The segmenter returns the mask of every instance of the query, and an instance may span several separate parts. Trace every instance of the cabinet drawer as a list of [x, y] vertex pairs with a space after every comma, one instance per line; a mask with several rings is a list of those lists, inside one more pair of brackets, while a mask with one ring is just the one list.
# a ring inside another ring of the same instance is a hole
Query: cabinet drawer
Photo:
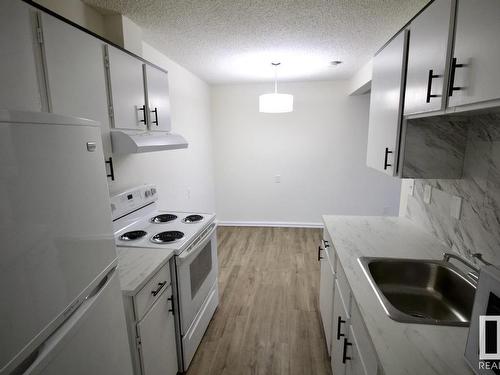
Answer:
[[169, 267], [168, 263], [162, 267], [148, 282], [137, 294], [134, 298], [134, 305], [136, 320], [140, 320], [145, 314], [157, 298], [159, 298], [163, 291], [170, 285], [171, 281]]
[[364, 370], [362, 374], [369, 375], [373, 375], [377, 374], [377, 357], [373, 345], [364, 325], [363, 320], [358, 307], [354, 299], [351, 302], [351, 317], [350, 340], [356, 348], [356, 351], [359, 358], [359, 362], [358, 366]]
[[351, 294], [349, 285], [345, 274], [341, 264], [340, 265], [340, 261], [338, 261], [337, 264], [336, 274], [337, 278], [338, 291], [340, 292], [342, 300], [346, 309], [347, 314], [350, 316], [351, 311], [350, 310], [350, 298]]

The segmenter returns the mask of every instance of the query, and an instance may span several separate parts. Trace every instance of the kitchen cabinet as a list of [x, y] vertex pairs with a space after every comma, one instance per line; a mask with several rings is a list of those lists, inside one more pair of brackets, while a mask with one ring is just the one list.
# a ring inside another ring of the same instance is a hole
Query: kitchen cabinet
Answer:
[[140, 351], [142, 355], [143, 371], [143, 375], [176, 375], [178, 370], [176, 345], [175, 336], [175, 328], [171, 298], [172, 294], [171, 286], [169, 286], [161, 295], [141, 321], [137, 325], [138, 336], [140, 339]]
[[405, 30], [399, 34], [381, 51], [373, 58], [373, 66], [369, 121], [369, 126], [367, 150], [367, 165], [391, 176], [397, 175], [399, 145], [402, 120], [404, 91], [407, 58], [408, 32]]
[[454, 47], [450, 77], [450, 86], [448, 103], [450, 107], [476, 103], [500, 98], [500, 78], [498, 61], [500, 60], [500, 44], [498, 40], [500, 33], [500, 0], [459, 0], [457, 4]]
[[[347, 278], [341, 265], [337, 263], [334, 285], [332, 312], [331, 341], [331, 361], [332, 373], [336, 375], [376, 375], [378, 372], [378, 363], [377, 356], [363, 322], [363, 320], [349, 286]], [[320, 291], [320, 301], [321, 299], [321, 289]]]
[[332, 335], [333, 302], [335, 285], [335, 274], [334, 259], [331, 259], [330, 252], [326, 250], [331, 246], [328, 240], [323, 240], [323, 246], [318, 246], [318, 256], [320, 263], [320, 283], [319, 302], [320, 312], [327, 346], [327, 350], [329, 354], [331, 353]]
[[144, 81], [149, 119], [149, 126], [150, 130], [171, 131], [170, 101], [169, 92], [168, 73], [149, 65], [143, 64]]
[[114, 128], [138, 130], [146, 130], [148, 123], [148, 116], [146, 104], [142, 61], [114, 47], [106, 45], [106, 68], [108, 80], [110, 115]]
[[2, 63], [2, 69], [0, 69], [0, 81], [2, 85], [0, 92], [0, 108], [14, 110], [39, 111], [47, 111], [47, 104], [43, 79], [43, 72], [38, 61], [41, 51], [39, 42], [42, 34], [38, 34], [38, 27], [36, 13], [30, 6], [18, 0], [1, 0], [0, 5], [0, 59]]
[[[104, 63], [104, 43], [98, 39], [79, 30], [48, 14], [40, 13], [43, 35], [43, 39], [46, 77], [52, 112], [72, 116], [87, 118], [99, 122], [105, 130], [110, 128], [107, 100], [107, 93]], [[105, 154], [111, 154], [111, 146], [108, 132], [104, 131], [103, 140]]]
[[333, 304], [333, 325], [332, 340], [331, 361], [332, 373], [338, 375], [345, 374], [346, 368], [346, 362], [344, 350], [344, 340], [348, 339], [349, 325], [350, 316], [349, 313], [349, 305], [350, 301], [344, 301], [340, 289], [338, 279], [335, 282], [335, 290]]
[[446, 103], [447, 89], [447, 69], [449, 58], [451, 52], [448, 47], [451, 42], [453, 17], [452, 13], [455, 9], [453, 0], [439, 0], [434, 2], [429, 6], [417, 17], [411, 23], [409, 29], [408, 63], [406, 79], [404, 114], [407, 115], [444, 109]]
[[134, 295], [124, 295], [125, 314], [127, 322], [127, 328], [135, 375], [177, 375], [178, 368], [173, 301], [169, 264], [166, 264], [146, 281], [145, 285]]

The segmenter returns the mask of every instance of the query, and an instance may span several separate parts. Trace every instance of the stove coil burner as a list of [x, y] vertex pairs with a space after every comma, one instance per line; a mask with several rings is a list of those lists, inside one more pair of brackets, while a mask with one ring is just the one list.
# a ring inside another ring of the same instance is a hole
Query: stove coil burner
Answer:
[[120, 240], [127, 241], [131, 241], [139, 239], [143, 237], [147, 234], [147, 232], [142, 230], [134, 230], [136, 231], [131, 231], [127, 232], [120, 236]]
[[155, 243], [171, 243], [183, 238], [184, 237], [184, 233], [179, 231], [164, 231], [166, 232], [162, 232], [155, 235], [151, 238], [151, 241]]
[[156, 216], [151, 219], [151, 222], [156, 224], [165, 223], [172, 221], [178, 218], [176, 217], [178, 216], [171, 214], [161, 214]]
[[196, 215], [190, 215], [184, 218], [183, 221], [185, 223], [195, 223], [203, 220], [203, 216], [195, 214]]

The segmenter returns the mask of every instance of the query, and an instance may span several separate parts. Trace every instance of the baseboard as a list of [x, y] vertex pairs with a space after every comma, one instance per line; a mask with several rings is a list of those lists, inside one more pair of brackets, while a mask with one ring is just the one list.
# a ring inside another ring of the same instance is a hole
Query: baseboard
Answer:
[[279, 222], [257, 221], [218, 221], [218, 226], [227, 226], [250, 227], [287, 227], [310, 228], [321, 228], [324, 226], [323, 223], [299, 222]]

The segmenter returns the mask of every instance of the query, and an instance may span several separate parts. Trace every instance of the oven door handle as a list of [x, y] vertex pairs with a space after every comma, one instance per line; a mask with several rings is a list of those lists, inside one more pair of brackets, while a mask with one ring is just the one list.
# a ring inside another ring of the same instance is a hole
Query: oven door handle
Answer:
[[200, 239], [196, 241], [187, 249], [181, 253], [178, 257], [179, 261], [184, 261], [188, 258], [196, 256], [204, 247], [209, 240], [210, 240], [216, 229], [216, 225], [214, 222], [206, 231], [204, 236]]

